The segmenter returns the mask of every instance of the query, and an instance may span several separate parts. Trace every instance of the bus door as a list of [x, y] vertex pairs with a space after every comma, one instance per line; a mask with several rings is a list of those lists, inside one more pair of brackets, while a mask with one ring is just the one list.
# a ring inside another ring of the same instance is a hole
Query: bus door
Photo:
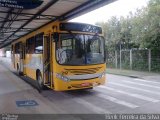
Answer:
[[50, 34], [48, 35], [44, 35], [43, 44], [43, 76], [44, 84], [51, 87], [51, 39]]
[[20, 58], [20, 60], [19, 63], [20, 61], [19, 66], [19, 72], [20, 74], [24, 74], [24, 66], [25, 52], [25, 47], [23, 43], [21, 41], [20, 46], [19, 52]]

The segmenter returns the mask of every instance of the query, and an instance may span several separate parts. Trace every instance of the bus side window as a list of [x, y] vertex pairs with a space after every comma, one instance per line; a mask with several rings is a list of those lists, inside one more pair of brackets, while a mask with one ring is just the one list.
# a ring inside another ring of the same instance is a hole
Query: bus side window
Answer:
[[29, 54], [33, 54], [34, 53], [35, 45], [35, 37], [30, 37], [32, 38], [27, 39], [27, 48], [26, 53]]
[[35, 36], [35, 53], [38, 54], [42, 54], [43, 52], [43, 33], [41, 33]]
[[17, 43], [15, 45], [15, 54], [19, 54], [20, 52], [20, 45], [21, 44]]
[[12, 44], [11, 49], [11, 54], [15, 53], [14, 52], [14, 46]]

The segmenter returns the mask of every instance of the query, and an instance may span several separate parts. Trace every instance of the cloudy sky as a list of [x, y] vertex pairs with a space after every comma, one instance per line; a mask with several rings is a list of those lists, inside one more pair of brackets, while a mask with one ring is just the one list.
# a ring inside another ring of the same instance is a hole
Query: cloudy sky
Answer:
[[135, 12], [137, 8], [140, 8], [147, 5], [147, 2], [150, 0], [119, 0], [115, 2], [100, 8], [91, 12], [81, 16], [70, 21], [77, 22], [81, 22], [85, 23], [94, 24], [97, 22], [104, 21], [104, 22], [108, 20], [112, 16], [118, 16], [116, 17], [122, 16], [126, 16], [128, 15], [130, 11]]

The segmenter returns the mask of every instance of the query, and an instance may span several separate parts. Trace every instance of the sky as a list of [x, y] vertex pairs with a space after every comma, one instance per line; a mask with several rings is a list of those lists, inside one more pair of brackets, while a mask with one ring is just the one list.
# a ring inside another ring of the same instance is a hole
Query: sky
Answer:
[[134, 13], [135, 12], [137, 8], [141, 8], [146, 6], [148, 1], [150, 0], [119, 0], [110, 4], [100, 8], [88, 13], [76, 18], [71, 20], [73, 22], [79, 22], [84, 23], [95, 24], [97, 22], [105, 22], [113, 16], [117, 16], [118, 17], [122, 16], [126, 17], [129, 13], [131, 10]]

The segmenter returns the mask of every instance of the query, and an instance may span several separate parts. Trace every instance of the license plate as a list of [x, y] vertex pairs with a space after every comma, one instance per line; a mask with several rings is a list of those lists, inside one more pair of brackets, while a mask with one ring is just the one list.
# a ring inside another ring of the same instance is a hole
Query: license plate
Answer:
[[85, 87], [90, 86], [90, 83], [82, 83], [81, 86]]

